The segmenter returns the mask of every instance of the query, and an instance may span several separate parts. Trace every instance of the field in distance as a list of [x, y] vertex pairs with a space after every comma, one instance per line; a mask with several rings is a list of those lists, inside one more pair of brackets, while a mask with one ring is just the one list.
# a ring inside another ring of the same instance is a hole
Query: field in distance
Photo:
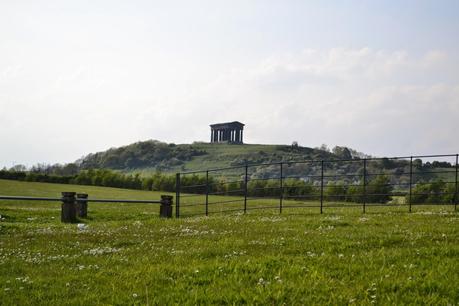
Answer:
[[[459, 300], [457, 285], [459, 281], [459, 236], [458, 215], [451, 206], [416, 206], [411, 214], [398, 207], [372, 207], [363, 215], [360, 208], [328, 208], [322, 216], [316, 208], [291, 209], [279, 214], [277, 209], [255, 210], [247, 213], [215, 214], [211, 216], [164, 220], [158, 218], [159, 207], [153, 204], [89, 204], [89, 218], [83, 221], [88, 227], [81, 230], [74, 224], [60, 224], [60, 202], [24, 202], [0, 201], [0, 299], [2, 305], [97, 304], [283, 304], [458, 304]], [[138, 191], [110, 188], [23, 182], [0, 180], [0, 194], [59, 197], [61, 191], [87, 192], [94, 198], [143, 199], [158, 199], [162, 192]]]

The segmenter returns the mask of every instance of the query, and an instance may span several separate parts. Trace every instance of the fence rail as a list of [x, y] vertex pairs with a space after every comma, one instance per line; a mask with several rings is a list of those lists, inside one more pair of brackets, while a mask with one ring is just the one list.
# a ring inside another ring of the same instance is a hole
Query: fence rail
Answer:
[[[245, 213], [249, 210], [269, 207], [278, 209], [281, 214], [285, 208], [295, 208], [300, 200], [320, 208], [320, 214], [328, 207], [351, 207], [360, 206], [365, 214], [367, 207], [378, 206], [406, 206], [410, 213], [413, 206], [430, 204], [451, 205], [457, 210], [458, 200], [458, 154], [433, 154], [382, 158], [342, 159], [325, 160], [320, 159], [251, 164], [196, 171], [181, 172], [176, 174], [176, 217], [192, 215], [206, 215], [228, 211], [241, 211]], [[254, 204], [254, 196], [259, 202]], [[268, 202], [275, 204], [267, 206]]]
[[[106, 203], [133, 203], [156, 204], [162, 204], [161, 200], [133, 200], [111, 199], [89, 199], [91, 198], [84, 199], [76, 198], [75, 200], [78, 202], [83, 202]], [[61, 201], [65, 198], [62, 197], [58, 198], [38, 197], [18, 196], [4, 196], [0, 195], [0, 200], [14, 200], [37, 201]]]
[[87, 208], [88, 202], [99, 203], [127, 203], [150, 204], [160, 204], [160, 217], [170, 218], [172, 215], [172, 208], [173, 196], [162, 195], [160, 200], [144, 200], [122, 199], [89, 199], [87, 194], [78, 194], [74, 192], [62, 192], [62, 197], [57, 198], [47, 197], [12, 196], [0, 195], [0, 200], [31, 201], [51, 201], [62, 202], [61, 211], [61, 221], [67, 223], [72, 223], [77, 221], [77, 216], [83, 218], [87, 217]]
[[[452, 205], [456, 211], [459, 199], [458, 166], [459, 154], [446, 154], [444, 155], [431, 155], [377, 158], [288, 161], [269, 163], [250, 164], [206, 170], [176, 173], [175, 198], [175, 216], [207, 215], [229, 211], [240, 211], [245, 213], [250, 210], [272, 208], [282, 213], [287, 209], [306, 207], [317, 207], [322, 214], [326, 208], [339, 207], [361, 207], [364, 214], [369, 206], [405, 206], [410, 213], [414, 206], [431, 204]], [[101, 203], [130, 203], [161, 204], [160, 216], [170, 217], [172, 213], [172, 196], [161, 196], [161, 200], [106, 199], [92, 199], [86, 194], [77, 194], [73, 192], [63, 192], [61, 197], [0, 196], [0, 200], [49, 201], [61, 201], [63, 206], [62, 211], [62, 222], [73, 218], [72, 212], [87, 208], [88, 202]]]

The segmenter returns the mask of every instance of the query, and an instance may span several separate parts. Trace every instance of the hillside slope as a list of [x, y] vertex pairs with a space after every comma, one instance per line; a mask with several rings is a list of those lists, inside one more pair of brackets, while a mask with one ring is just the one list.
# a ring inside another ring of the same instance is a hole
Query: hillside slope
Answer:
[[[361, 158], [366, 155], [344, 147], [336, 147], [331, 151], [292, 145], [233, 144], [221, 143], [217, 144], [203, 143], [183, 144], [169, 144], [153, 140], [149, 140], [88, 155], [76, 162], [81, 170], [99, 168], [115, 170], [130, 174], [138, 173], [146, 177], [158, 171], [170, 173], [232, 167], [236, 166], [293, 161], [318, 160], [352, 160], [348, 162], [325, 162], [323, 172], [328, 178], [324, 181], [338, 181], [358, 184], [364, 172], [364, 166]], [[408, 159], [375, 159], [366, 162], [366, 173], [370, 176], [367, 180], [371, 180], [382, 173], [389, 177], [392, 184], [401, 188], [410, 181], [410, 165]], [[454, 182], [454, 165], [435, 162], [431, 163], [413, 159], [413, 184], [441, 180]], [[284, 176], [299, 178], [310, 181], [316, 179], [321, 175], [321, 164], [316, 162], [291, 164], [284, 167]], [[250, 168], [250, 178], [271, 178], [279, 176], [279, 165], [264, 165]], [[242, 169], [238, 168], [220, 172], [213, 172], [213, 176], [238, 177], [242, 176]]]
[[242, 165], [246, 164], [263, 163], [298, 160], [317, 159], [331, 159], [339, 157], [335, 154], [322, 150], [299, 146], [277, 145], [247, 144], [228, 144], [224, 143], [218, 144], [203, 143], [183, 144], [169, 144], [153, 140], [140, 142], [117, 148], [112, 148], [106, 151], [90, 154], [78, 161], [82, 169], [99, 168], [105, 168], [119, 170], [126, 172], [134, 171], [147, 173], [159, 170], [165, 172], [189, 171]]

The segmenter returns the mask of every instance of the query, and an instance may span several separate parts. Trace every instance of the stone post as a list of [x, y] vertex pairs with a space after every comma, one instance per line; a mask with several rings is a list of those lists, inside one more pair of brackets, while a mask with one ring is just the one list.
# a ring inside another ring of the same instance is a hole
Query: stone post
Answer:
[[68, 223], [74, 223], [77, 221], [76, 214], [75, 192], [62, 192], [62, 196], [61, 215], [61, 222]]
[[80, 193], [76, 195], [77, 197], [77, 205], [76, 203], [77, 211], [77, 216], [82, 218], [86, 218], [87, 216], [88, 203], [87, 198], [88, 198], [88, 194], [86, 194]]
[[173, 196], [165, 195], [161, 195], [160, 218], [171, 218], [172, 216], [172, 212]]

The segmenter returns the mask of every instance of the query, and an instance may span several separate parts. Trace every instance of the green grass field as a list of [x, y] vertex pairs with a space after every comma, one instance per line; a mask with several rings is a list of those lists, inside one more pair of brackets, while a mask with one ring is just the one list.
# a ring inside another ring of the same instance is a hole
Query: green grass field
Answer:
[[[327, 208], [321, 216], [316, 208], [287, 209], [280, 215], [277, 209], [254, 210], [247, 213], [214, 214], [209, 217], [197, 217], [163, 220], [158, 218], [159, 206], [147, 204], [89, 204], [89, 218], [81, 221], [87, 224], [87, 229], [79, 230], [76, 224], [61, 224], [60, 219], [60, 204], [56, 202], [30, 202], [0, 201], [0, 305], [83, 305], [250, 304], [333, 304], [359, 304], [392, 305], [413, 304], [454, 305], [459, 303], [459, 217], [451, 206], [416, 206], [411, 214], [406, 211], [406, 207], [370, 207], [364, 215], [359, 208]], [[158, 199], [161, 193], [108, 188], [21, 182], [0, 180], [0, 194], [59, 197], [61, 191], [87, 192], [94, 198], [143, 199]], [[253, 201], [250, 205], [267, 205], [262, 201]]]
[[[187, 171], [198, 171], [203, 170], [203, 165], [208, 169], [222, 168], [231, 166], [235, 159], [249, 159], [249, 164], [252, 158], [256, 157], [257, 162], [267, 162], [266, 157], [275, 155], [275, 161], [279, 161], [285, 158], [290, 158], [296, 160], [301, 160], [319, 158], [323, 152], [305, 148], [307, 153], [301, 151], [297, 152], [287, 152], [282, 150], [283, 145], [255, 144], [249, 144], [239, 145], [223, 143], [216, 144], [204, 143], [194, 143], [193, 148], [207, 152], [207, 154], [193, 157], [191, 160], [187, 161], [182, 165], [175, 166], [164, 171], [175, 174], [176, 172]], [[129, 173], [140, 173], [144, 175], [152, 175], [156, 170], [152, 168], [144, 168], [142, 169], [136, 169], [132, 171], [125, 171]], [[225, 174], [232, 174], [237, 172], [241, 169], [227, 170]]]

